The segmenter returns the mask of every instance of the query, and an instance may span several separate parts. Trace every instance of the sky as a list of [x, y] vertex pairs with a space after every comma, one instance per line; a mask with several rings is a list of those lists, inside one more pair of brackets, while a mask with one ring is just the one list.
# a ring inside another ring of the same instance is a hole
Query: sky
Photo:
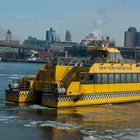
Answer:
[[60, 35], [62, 42], [65, 38], [65, 33], [67, 29], [71, 32], [73, 41], [80, 42], [86, 36], [90, 33], [96, 33], [99, 37], [104, 36], [109, 36], [116, 41], [116, 46], [123, 46], [124, 38], [124, 33], [130, 25], [136, 27], [139, 32], [140, 30], [140, 0], [1, 0], [0, 7], [0, 28], [5, 30], [9, 29], [21, 40], [27, 39], [28, 36], [38, 37], [36, 38], [40, 39], [45, 39], [45, 32], [51, 28], [55, 29], [56, 33]]

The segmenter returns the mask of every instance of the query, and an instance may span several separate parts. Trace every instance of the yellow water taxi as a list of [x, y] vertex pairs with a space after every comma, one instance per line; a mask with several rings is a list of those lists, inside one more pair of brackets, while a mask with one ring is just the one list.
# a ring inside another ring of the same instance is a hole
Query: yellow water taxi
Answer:
[[6, 100], [10, 101], [19, 102], [38, 102], [44, 106], [55, 107], [64, 107], [77, 106], [99, 104], [118, 103], [122, 102], [126, 102], [139, 101], [140, 99], [140, 66], [131, 60], [127, 60], [123, 59], [120, 52], [117, 48], [107, 46], [99, 45], [97, 46], [89, 47], [89, 51], [91, 52], [91, 58], [70, 58], [68, 57], [59, 59], [56, 63], [47, 64], [43, 65], [37, 74], [33, 77], [29, 78], [30, 77], [20, 79], [15, 83], [9, 85], [9, 89], [6, 92]]

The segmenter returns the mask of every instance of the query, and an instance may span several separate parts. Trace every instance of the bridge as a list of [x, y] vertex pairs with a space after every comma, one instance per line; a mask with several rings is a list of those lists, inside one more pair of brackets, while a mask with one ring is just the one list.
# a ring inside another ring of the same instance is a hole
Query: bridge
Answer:
[[20, 39], [17, 39], [19, 38], [12, 33], [11, 32], [10, 30], [6, 30], [6, 29], [0, 26], [0, 47], [7, 47], [20, 49], [33, 50], [40, 52], [43, 52], [44, 49], [39, 47], [30, 45], [20, 44]]
[[45, 49], [35, 46], [34, 46], [22, 44], [11, 42], [13, 41], [9, 42], [4, 40], [0, 40], [0, 47], [8, 47], [21, 49], [34, 50], [39, 52], [43, 52], [44, 50]]

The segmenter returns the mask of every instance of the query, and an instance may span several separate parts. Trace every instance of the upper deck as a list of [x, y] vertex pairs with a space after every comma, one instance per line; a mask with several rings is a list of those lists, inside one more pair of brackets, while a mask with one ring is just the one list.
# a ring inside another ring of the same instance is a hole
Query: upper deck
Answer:
[[123, 59], [123, 58], [120, 52], [117, 48], [113, 47], [106, 46], [100, 45], [96, 46], [89, 46], [88, 48], [89, 56], [87, 57], [58, 57], [54, 58], [49, 62], [53, 65], [68, 65], [85, 66], [90, 66], [94, 64], [95, 63], [112, 63], [129, 64], [134, 64], [136, 63], [135, 60], [129, 59]]

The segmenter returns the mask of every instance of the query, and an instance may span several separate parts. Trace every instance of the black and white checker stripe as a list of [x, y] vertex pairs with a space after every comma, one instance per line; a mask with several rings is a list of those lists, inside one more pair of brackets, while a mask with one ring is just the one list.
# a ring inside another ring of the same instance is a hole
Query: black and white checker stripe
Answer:
[[59, 102], [57, 101], [61, 102], [74, 101], [77, 97], [79, 101], [80, 100], [90, 100], [105, 99], [114, 98], [127, 97], [140, 96], [140, 91], [138, 92], [124, 92], [108, 93], [103, 93], [87, 94], [77, 95], [73, 96], [65, 95], [59, 95], [51, 94], [53, 95], [45, 94], [47, 95], [43, 94], [42, 96], [42, 100], [48, 100], [54, 102]]
[[6, 91], [6, 96], [10, 96], [19, 97], [34, 97], [36, 95], [34, 93], [30, 92], [26, 93], [28, 92], [23, 93], [25, 92], [13, 91]]

